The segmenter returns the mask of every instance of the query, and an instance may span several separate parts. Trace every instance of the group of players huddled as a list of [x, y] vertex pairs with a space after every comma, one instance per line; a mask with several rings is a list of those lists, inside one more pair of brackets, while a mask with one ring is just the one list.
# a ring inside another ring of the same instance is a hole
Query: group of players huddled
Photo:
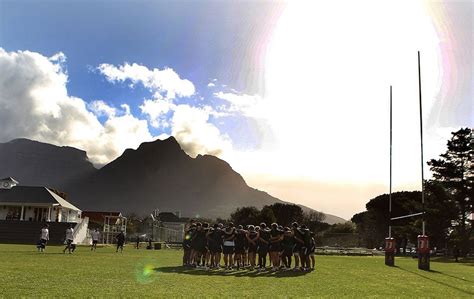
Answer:
[[244, 228], [241, 224], [236, 227], [231, 221], [224, 226], [221, 222], [211, 226], [207, 223], [202, 223], [191, 220], [190, 224], [185, 228], [183, 266], [209, 270], [221, 268], [221, 256], [223, 256], [225, 270], [248, 268], [250, 270], [267, 271], [267, 256], [269, 256], [271, 271], [286, 270], [291, 269], [292, 255], [295, 260], [293, 271], [310, 271], [315, 269], [315, 241], [314, 234], [304, 225], [300, 226], [297, 222], [292, 223], [291, 228], [272, 223], [269, 228], [264, 222], [259, 225], [248, 225]]

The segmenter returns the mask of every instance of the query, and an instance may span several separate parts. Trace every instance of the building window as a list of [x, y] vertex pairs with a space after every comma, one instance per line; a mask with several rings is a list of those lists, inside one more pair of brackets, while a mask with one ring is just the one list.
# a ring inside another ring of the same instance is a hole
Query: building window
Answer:
[[6, 220], [20, 220], [21, 212], [21, 207], [17, 207], [13, 206], [12, 207], [8, 207], [6, 218]]

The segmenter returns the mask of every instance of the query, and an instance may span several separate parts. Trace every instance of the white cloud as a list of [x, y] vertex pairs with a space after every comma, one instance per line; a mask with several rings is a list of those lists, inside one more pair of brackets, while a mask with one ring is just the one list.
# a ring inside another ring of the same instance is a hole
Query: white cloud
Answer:
[[0, 48], [0, 122], [0, 141], [4, 142], [16, 138], [23, 137], [59, 145], [67, 145], [86, 150], [91, 160], [97, 164], [103, 164], [117, 157], [127, 148], [135, 148], [142, 142], [152, 140], [146, 120], [140, 120], [127, 113], [121, 116], [116, 116], [117, 110], [98, 100], [91, 104], [96, 113], [104, 113], [108, 118], [104, 125], [100, 123], [94, 113], [88, 110], [86, 102], [79, 98], [68, 95], [66, 87], [67, 77], [62, 65], [66, 58], [64, 54], [59, 53], [49, 58], [37, 53], [28, 51], [8, 52]]
[[140, 107], [141, 111], [149, 117], [150, 125], [156, 128], [161, 128], [169, 126], [167, 120], [166, 115], [170, 110], [174, 108], [175, 105], [169, 100], [165, 99], [145, 99], [143, 103]]
[[130, 65], [131, 64], [126, 63], [117, 67], [113, 65], [104, 63], [99, 65], [98, 70], [111, 82], [123, 82], [130, 79], [133, 87], [136, 84], [140, 83], [145, 87], [156, 93], [156, 97], [163, 96], [169, 99], [172, 99], [176, 97], [189, 97], [195, 93], [195, 88], [192, 82], [185, 79], [181, 79], [177, 73], [172, 68], [165, 68], [161, 70], [157, 68], [149, 69], [145, 66], [134, 63]]
[[230, 152], [232, 148], [232, 144], [229, 137], [221, 133], [217, 127], [208, 122], [210, 113], [209, 110], [188, 106], [190, 105], [179, 105], [174, 108], [174, 114], [171, 121], [172, 123], [172, 134], [178, 141], [183, 149], [191, 156], [195, 157], [196, 155], [205, 153], [213, 155], [220, 156], [225, 152]]
[[[216, 126], [209, 122], [209, 116], [220, 117], [228, 115], [225, 111], [219, 111], [209, 106], [195, 107], [188, 104], [175, 104], [175, 97], [189, 97], [195, 94], [194, 85], [190, 81], [181, 79], [178, 74], [169, 68], [163, 70], [155, 69], [149, 69], [145, 66], [135, 63], [131, 64], [126, 63], [118, 67], [108, 64], [101, 64], [98, 68], [101, 73], [105, 75], [109, 82], [124, 82], [130, 79], [132, 87], [139, 83], [150, 90], [153, 94], [153, 99], [144, 99], [143, 104], [139, 106], [142, 113], [146, 115], [151, 126], [158, 129], [170, 128], [171, 133], [178, 141], [185, 152], [192, 156], [203, 154], [220, 155], [231, 150], [232, 146], [230, 139], [227, 135], [222, 134]], [[215, 86], [216, 79], [212, 79], [208, 86]], [[165, 138], [168, 134], [161, 134]]]
[[264, 100], [258, 95], [238, 94], [234, 89], [232, 93], [225, 93], [221, 91], [213, 94], [216, 98], [224, 100], [230, 104], [230, 111], [236, 112], [240, 112], [247, 116], [252, 117], [262, 117], [265, 111], [261, 111]]
[[130, 106], [127, 104], [121, 104], [120, 107], [124, 110], [125, 114], [130, 114]]
[[211, 82], [206, 86], [211, 87], [215, 87], [216, 85], [212, 82]]
[[116, 114], [116, 109], [110, 106], [103, 101], [101, 100], [95, 100], [97, 101], [90, 102], [87, 106], [95, 115], [100, 116], [114, 117]]

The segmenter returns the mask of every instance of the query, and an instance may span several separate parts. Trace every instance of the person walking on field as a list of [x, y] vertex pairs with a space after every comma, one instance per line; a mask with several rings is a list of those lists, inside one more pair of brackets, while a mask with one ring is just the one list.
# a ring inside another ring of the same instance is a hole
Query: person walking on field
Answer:
[[74, 250], [73, 246], [72, 245], [74, 237], [74, 230], [72, 227], [72, 225], [71, 224], [67, 230], [66, 228], [66, 239], [65, 237], [66, 246], [63, 250], [63, 253], [65, 253], [67, 249], [70, 255]]
[[120, 248], [120, 251], [122, 253], [123, 253], [123, 249], [125, 241], [125, 236], [123, 232], [124, 231], [120, 231], [120, 233], [115, 237], [117, 241], [117, 245], [116, 252], [118, 252]]
[[136, 240], [136, 247], [135, 245], [136, 249], [139, 249], [140, 243], [140, 237], [137, 233]]
[[95, 251], [100, 237], [100, 233], [96, 227], [92, 232], [91, 234], [92, 240], [91, 250]]
[[458, 245], [454, 245], [453, 251], [454, 259], [455, 257], [455, 262], [459, 262], [458, 257], [459, 259], [460, 253], [460, 251], [458, 247], [456, 246]]
[[37, 247], [39, 252], [44, 252], [47, 242], [49, 239], [49, 225], [47, 224], [45, 224], [41, 230], [39, 243]]

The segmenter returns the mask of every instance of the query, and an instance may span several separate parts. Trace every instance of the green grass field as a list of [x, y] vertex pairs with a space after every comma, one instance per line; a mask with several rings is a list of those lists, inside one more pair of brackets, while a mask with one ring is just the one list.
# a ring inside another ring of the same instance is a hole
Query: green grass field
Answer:
[[474, 262], [453, 263], [443, 260], [431, 262], [432, 271], [427, 272], [418, 270], [416, 260], [409, 258], [396, 258], [396, 268], [385, 267], [383, 257], [317, 256], [316, 271], [308, 273], [280, 272], [276, 273], [240, 271], [228, 272], [183, 269], [180, 265], [182, 252], [177, 250], [161, 250], [157, 251], [135, 250], [130, 246], [126, 246], [123, 254], [117, 253], [110, 247], [99, 248], [96, 252], [90, 252], [86, 247], [79, 247], [75, 253], [71, 255], [61, 253], [62, 247], [49, 246], [45, 253], [37, 253], [34, 246], [18, 245], [0, 245], [0, 297], [10, 298], [27, 297], [150, 297], [212, 297], [216, 298], [229, 297], [298, 297], [441, 297], [445, 298], [474, 297]]

